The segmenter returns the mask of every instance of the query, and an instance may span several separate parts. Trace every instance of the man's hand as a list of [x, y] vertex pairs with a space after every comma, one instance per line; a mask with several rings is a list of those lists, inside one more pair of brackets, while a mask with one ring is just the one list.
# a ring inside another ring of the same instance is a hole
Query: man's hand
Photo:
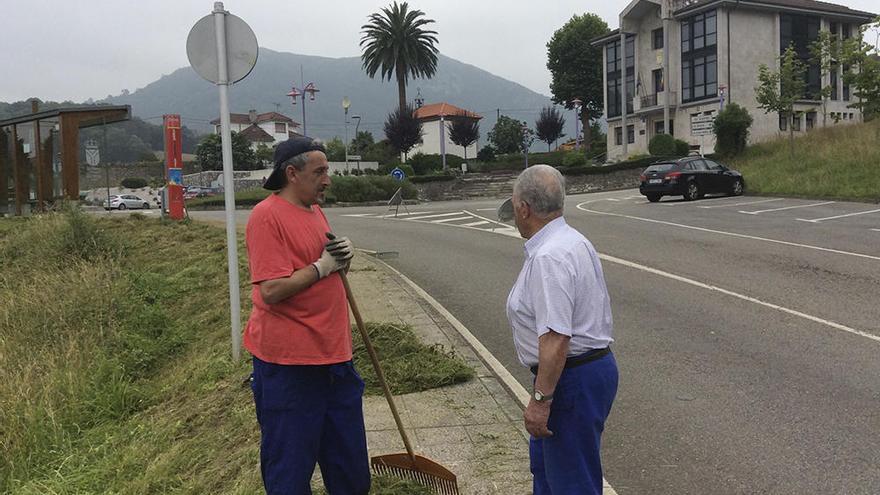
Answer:
[[325, 245], [325, 250], [342, 263], [347, 262], [354, 256], [354, 249], [351, 241], [346, 237], [338, 237], [329, 241]]
[[346, 266], [347, 261], [343, 261], [333, 255], [325, 248], [320, 258], [312, 264], [317, 269], [319, 278], [320, 280], [331, 274], [342, 269]]
[[553, 435], [553, 432], [548, 429], [548, 421], [550, 413], [550, 401], [544, 402], [539, 402], [531, 399], [527, 407], [524, 412], [524, 421], [526, 429], [533, 438], [545, 438]]

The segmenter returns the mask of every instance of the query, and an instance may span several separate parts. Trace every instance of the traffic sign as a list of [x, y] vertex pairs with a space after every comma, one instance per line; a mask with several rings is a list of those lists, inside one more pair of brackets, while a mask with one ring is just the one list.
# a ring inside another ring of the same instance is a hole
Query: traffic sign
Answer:
[[698, 115], [696, 116], [692, 116], [691, 118], [691, 122], [694, 123], [698, 123], [713, 122], [715, 118], [713, 115]]
[[403, 170], [398, 167], [395, 167], [390, 173], [390, 174], [396, 181], [400, 182], [404, 180], [406, 176]]
[[362, 156], [360, 155], [348, 155], [348, 160], [351, 161], [360, 161], [362, 160]]
[[[256, 37], [252, 29], [241, 18], [224, 11], [225, 21], [225, 34], [226, 62], [228, 76], [226, 80], [231, 84], [244, 79], [252, 70], [256, 63], [259, 51]], [[215, 32], [215, 14], [210, 14], [198, 20], [188, 35], [186, 47], [188, 58], [192, 67], [201, 77], [215, 84], [220, 83], [217, 40]]]

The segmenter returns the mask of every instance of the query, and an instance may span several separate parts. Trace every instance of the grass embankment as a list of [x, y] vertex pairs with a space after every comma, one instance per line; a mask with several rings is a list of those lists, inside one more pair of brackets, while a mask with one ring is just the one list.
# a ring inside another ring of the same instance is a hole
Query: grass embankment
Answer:
[[728, 162], [731, 167], [742, 172], [747, 183], [747, 192], [762, 194], [880, 201], [880, 119], [869, 123], [853, 125], [846, 125], [810, 131], [807, 135], [795, 139], [794, 157], [790, 153], [788, 138], [750, 146], [743, 155]]
[[[230, 362], [224, 231], [201, 224], [164, 223], [135, 214], [127, 219], [98, 219], [75, 212], [0, 221], [0, 453], [0, 492], [20, 494], [115, 493], [257, 493], [262, 491], [258, 463], [259, 434], [247, 380], [249, 361]], [[411, 390], [466, 380], [473, 372], [438, 349], [415, 345], [405, 328], [385, 326], [378, 334], [394, 332], [394, 340], [405, 348], [392, 348], [380, 338], [377, 352], [405, 363], [385, 362], [396, 390]], [[249, 311], [249, 295], [242, 245], [243, 314]], [[360, 357], [359, 369], [368, 382], [372, 380], [370, 366]], [[388, 484], [380, 481], [373, 493], [405, 493], [398, 490], [383, 491]], [[419, 367], [434, 370], [411, 381]]]

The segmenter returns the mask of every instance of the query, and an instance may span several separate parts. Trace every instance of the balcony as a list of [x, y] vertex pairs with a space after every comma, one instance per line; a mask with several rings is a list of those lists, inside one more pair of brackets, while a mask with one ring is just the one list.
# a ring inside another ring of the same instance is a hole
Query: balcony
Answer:
[[[653, 109], [651, 108], [654, 107], [663, 106], [663, 93], [656, 93], [650, 95], [644, 96], [639, 99], [640, 103], [638, 111]], [[668, 93], [670, 101], [670, 106], [674, 107], [677, 103], [677, 93], [673, 91], [669, 91]]]

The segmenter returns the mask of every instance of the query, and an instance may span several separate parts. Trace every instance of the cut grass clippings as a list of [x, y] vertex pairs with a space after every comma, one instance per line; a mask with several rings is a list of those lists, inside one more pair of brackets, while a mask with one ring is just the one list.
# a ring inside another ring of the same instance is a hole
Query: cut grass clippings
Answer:
[[[249, 494], [262, 492], [259, 467], [259, 430], [255, 418], [251, 391], [245, 382], [251, 370], [248, 358], [233, 363], [230, 357], [225, 231], [201, 223], [165, 222], [134, 214], [127, 218], [97, 219], [76, 210], [21, 219], [0, 219], [0, 453], [0, 493], [25, 494], [123, 493], [132, 495], [162, 493], [218, 493]], [[378, 352], [385, 357], [386, 370], [403, 391], [449, 383], [466, 373], [441, 350], [419, 350], [417, 343], [395, 334], [407, 344], [390, 349], [384, 336], [396, 331], [380, 324], [376, 333]], [[239, 243], [243, 319], [251, 309], [244, 245]], [[447, 374], [415, 374], [413, 368], [441, 363]], [[419, 379], [399, 381], [397, 366]], [[369, 377], [369, 363], [360, 363], [361, 370]]]

